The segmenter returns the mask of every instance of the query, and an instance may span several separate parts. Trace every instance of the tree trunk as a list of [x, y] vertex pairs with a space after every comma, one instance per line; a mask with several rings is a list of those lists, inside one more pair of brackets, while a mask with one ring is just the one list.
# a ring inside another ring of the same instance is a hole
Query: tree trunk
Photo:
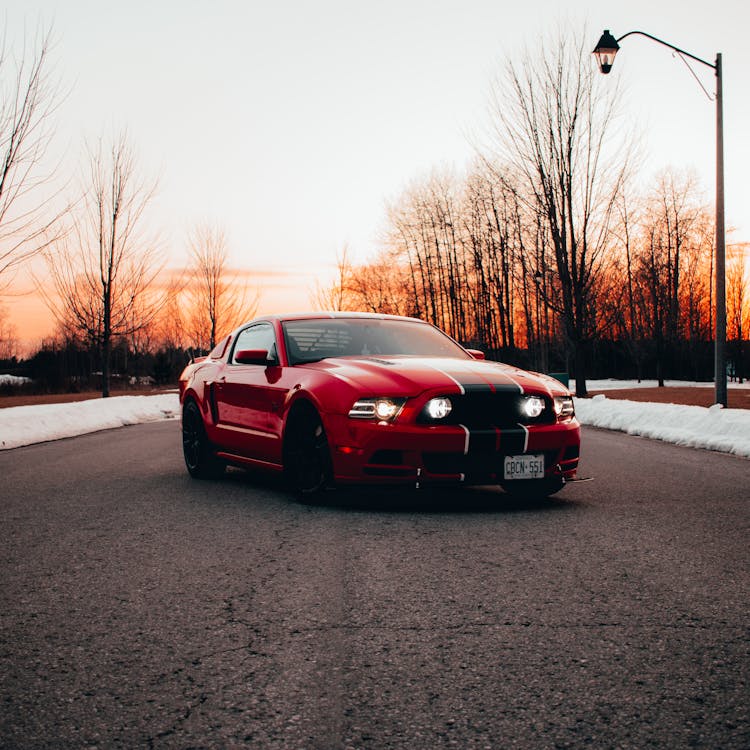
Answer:
[[573, 342], [574, 348], [575, 378], [576, 384], [575, 396], [581, 398], [588, 398], [587, 382], [585, 341], [579, 340]]
[[102, 344], [102, 398], [106, 398], [110, 396], [110, 370], [111, 348], [111, 342], [109, 336], [105, 335]]

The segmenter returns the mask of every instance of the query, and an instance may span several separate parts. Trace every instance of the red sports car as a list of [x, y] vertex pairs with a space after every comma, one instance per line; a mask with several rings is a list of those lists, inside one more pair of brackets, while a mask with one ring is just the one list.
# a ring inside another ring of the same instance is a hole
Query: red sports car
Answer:
[[581, 435], [570, 393], [558, 380], [485, 359], [481, 352], [465, 349], [436, 327], [414, 318], [355, 313], [321, 313], [262, 317], [242, 326], [218, 344], [208, 356], [188, 365], [180, 377], [183, 449], [187, 470], [195, 478], [216, 477], [228, 464], [283, 472], [297, 491], [310, 494], [329, 486], [359, 483], [424, 485], [430, 483], [500, 484], [508, 493], [550, 495], [576, 476]]

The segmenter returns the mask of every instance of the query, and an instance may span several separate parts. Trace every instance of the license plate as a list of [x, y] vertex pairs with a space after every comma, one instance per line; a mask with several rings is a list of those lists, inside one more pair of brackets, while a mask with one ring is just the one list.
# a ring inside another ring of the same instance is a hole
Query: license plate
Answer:
[[544, 458], [543, 454], [532, 454], [530, 455], [506, 456], [504, 459], [504, 479], [508, 480], [523, 479], [539, 479], [544, 478], [545, 473]]

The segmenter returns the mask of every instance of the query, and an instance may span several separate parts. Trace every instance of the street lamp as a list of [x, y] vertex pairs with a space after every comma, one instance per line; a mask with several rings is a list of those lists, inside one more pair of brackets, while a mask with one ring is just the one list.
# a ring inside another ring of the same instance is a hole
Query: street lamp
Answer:
[[725, 273], [724, 177], [723, 136], [722, 54], [717, 52], [715, 63], [708, 62], [652, 35], [641, 31], [631, 31], [618, 38], [614, 37], [609, 30], [605, 30], [593, 52], [597, 59], [600, 71], [605, 75], [610, 72], [621, 41], [632, 34], [644, 36], [671, 49], [680, 55], [696, 61], [714, 70], [716, 78], [716, 189], [715, 212], [715, 264], [716, 268], [715, 287], [715, 379], [715, 402], [727, 406], [727, 390], [725, 356], [726, 324]]

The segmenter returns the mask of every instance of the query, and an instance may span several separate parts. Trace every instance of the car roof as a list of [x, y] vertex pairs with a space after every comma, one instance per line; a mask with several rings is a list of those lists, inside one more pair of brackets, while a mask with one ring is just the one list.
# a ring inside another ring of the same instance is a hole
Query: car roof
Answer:
[[236, 331], [252, 323], [259, 322], [272, 322], [276, 321], [281, 322], [295, 320], [342, 319], [364, 319], [383, 320], [406, 321], [420, 323], [426, 325], [430, 325], [424, 321], [417, 318], [377, 313], [359, 312], [324, 311], [322, 312], [314, 312], [282, 313], [259, 316], [239, 326]]

